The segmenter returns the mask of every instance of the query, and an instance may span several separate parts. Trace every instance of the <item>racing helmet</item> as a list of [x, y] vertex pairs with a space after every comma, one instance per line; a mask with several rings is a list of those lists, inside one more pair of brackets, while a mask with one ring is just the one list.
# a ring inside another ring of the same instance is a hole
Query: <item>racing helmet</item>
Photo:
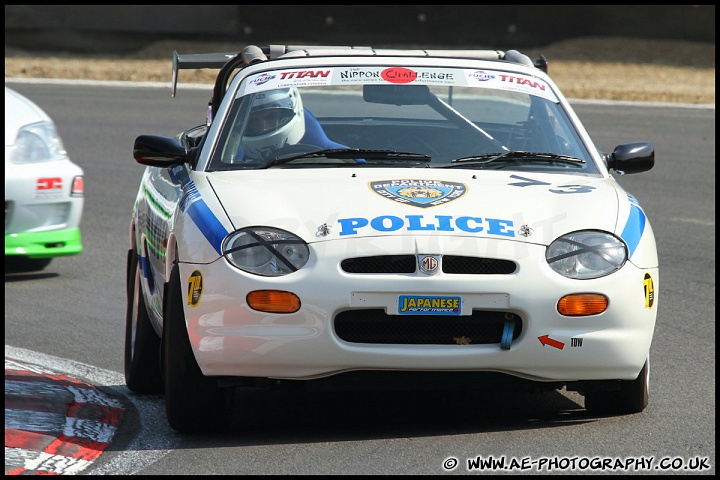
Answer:
[[242, 139], [242, 144], [245, 149], [254, 156], [263, 156], [284, 146], [297, 144], [305, 133], [304, 111], [299, 91], [293, 87], [254, 93], [251, 102], [250, 110]]

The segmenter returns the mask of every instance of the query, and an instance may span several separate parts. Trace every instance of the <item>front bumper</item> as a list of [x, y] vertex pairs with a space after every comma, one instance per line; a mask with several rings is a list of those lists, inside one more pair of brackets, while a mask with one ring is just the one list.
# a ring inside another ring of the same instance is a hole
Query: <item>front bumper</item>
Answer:
[[[326, 242], [312, 246], [311, 261], [301, 270], [290, 275], [273, 278], [253, 276], [239, 271], [222, 259], [208, 265], [181, 264], [181, 278], [188, 283], [195, 272], [202, 274], [203, 292], [195, 306], [188, 304], [188, 288], [184, 288], [186, 321], [197, 361], [205, 375], [263, 377], [281, 379], [315, 379], [344, 372], [368, 370], [458, 372], [499, 372], [535, 381], [554, 382], [609, 379], [634, 380], [642, 367], [650, 349], [657, 312], [658, 269], [640, 269], [628, 262], [620, 271], [603, 278], [579, 281], [562, 277], [550, 269], [544, 259], [545, 247], [504, 240], [437, 237], [417, 238], [387, 237]], [[476, 311], [513, 315], [521, 323], [508, 344], [494, 343], [473, 344], [473, 337], [451, 344], [346, 341], [339, 336], [334, 323], [340, 312], [384, 309], [382, 322], [402, 321], [396, 305], [404, 296], [460, 297], [462, 316], [439, 315], [431, 320], [461, 323]], [[388, 274], [348, 274], [339, 267], [344, 258], [368, 255], [417, 254], [457, 255], [514, 260], [519, 267], [509, 275]], [[270, 314], [248, 308], [245, 298], [249, 290], [280, 289], [298, 294], [303, 306], [295, 314]], [[557, 312], [557, 302], [564, 294], [598, 292], [610, 298], [608, 309], [602, 314], [584, 317], [564, 317]], [[643, 281], [648, 272], [654, 281], [655, 297], [651, 308], [647, 308]]]

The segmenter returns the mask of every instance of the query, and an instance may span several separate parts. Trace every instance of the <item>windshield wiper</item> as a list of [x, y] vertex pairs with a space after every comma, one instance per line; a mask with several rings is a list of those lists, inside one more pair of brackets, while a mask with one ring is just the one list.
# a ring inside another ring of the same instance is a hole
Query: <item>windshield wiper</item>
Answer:
[[551, 153], [539, 152], [511, 151], [509, 152], [502, 152], [457, 158], [452, 160], [450, 164], [439, 165], [438, 168], [448, 168], [472, 166], [477, 167], [491, 166], [496, 169], [503, 168], [509, 164], [561, 163], [579, 166], [587, 162], [581, 159], [570, 156]]
[[[293, 154], [283, 155], [272, 158], [264, 165], [259, 168], [267, 168], [288, 163], [300, 159], [326, 158], [345, 159], [355, 159], [357, 164], [365, 164], [369, 160], [384, 160], [397, 161], [420, 162], [430, 163], [431, 157], [424, 154], [409, 152], [401, 152], [389, 150], [378, 150], [342, 148], [334, 148], [298, 154]], [[317, 165], [317, 163], [311, 163], [311, 165]]]

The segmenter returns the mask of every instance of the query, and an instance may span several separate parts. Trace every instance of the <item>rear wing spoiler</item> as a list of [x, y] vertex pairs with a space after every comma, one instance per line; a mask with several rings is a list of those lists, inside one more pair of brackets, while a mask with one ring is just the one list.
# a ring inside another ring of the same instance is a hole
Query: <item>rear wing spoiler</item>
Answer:
[[178, 75], [180, 69], [220, 69], [231, 59], [236, 56], [239, 52], [227, 53], [189, 54], [180, 54], [176, 51], [173, 51], [172, 81], [171, 96], [175, 97], [177, 89]]
[[323, 50], [327, 56], [331, 52], [347, 55], [348, 50], [357, 50], [367, 54], [373, 51], [371, 47], [334, 46], [329, 47], [280, 45], [271, 45], [267, 47], [259, 47], [249, 46], [239, 52], [233, 52], [198, 54], [180, 54], [173, 50], [172, 87], [171, 97], [176, 96], [179, 69], [221, 69], [229, 61], [239, 55], [246, 55], [245, 63], [249, 65], [258, 61], [263, 61], [269, 59], [274, 59], [292, 52], [304, 52], [317, 54], [318, 50]]

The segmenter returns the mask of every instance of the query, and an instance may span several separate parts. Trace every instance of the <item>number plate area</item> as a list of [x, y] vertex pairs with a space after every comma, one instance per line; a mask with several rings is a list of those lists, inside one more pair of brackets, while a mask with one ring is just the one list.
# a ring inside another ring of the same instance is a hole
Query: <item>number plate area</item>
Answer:
[[369, 292], [352, 292], [350, 302], [350, 306], [354, 308], [384, 308], [388, 315], [447, 315], [454, 316], [471, 315], [474, 309], [509, 309], [509, 294], [497, 293], [479, 293], [456, 295], [408, 294]]

